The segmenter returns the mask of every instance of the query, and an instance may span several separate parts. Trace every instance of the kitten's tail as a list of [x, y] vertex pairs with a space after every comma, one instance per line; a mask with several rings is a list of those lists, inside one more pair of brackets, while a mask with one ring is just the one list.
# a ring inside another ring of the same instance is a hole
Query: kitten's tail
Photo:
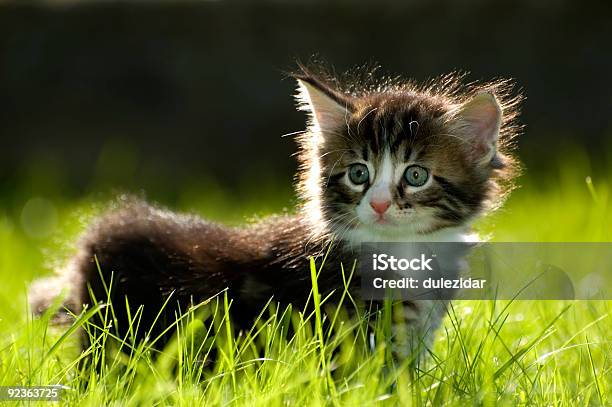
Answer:
[[32, 314], [40, 316], [48, 311], [53, 313], [51, 320], [54, 324], [65, 324], [70, 323], [74, 320], [73, 315], [78, 314], [82, 306], [78, 304], [77, 298], [79, 298], [77, 285], [73, 275], [65, 270], [63, 270], [54, 276], [37, 279], [30, 286], [28, 294], [28, 300]]

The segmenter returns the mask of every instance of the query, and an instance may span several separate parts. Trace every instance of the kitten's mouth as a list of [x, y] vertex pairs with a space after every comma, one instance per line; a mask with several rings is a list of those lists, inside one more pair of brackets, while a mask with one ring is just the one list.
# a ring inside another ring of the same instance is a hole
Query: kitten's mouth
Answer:
[[396, 225], [396, 223], [392, 221], [389, 217], [385, 217], [384, 215], [380, 215], [374, 220], [373, 224], [378, 226], [387, 227]]
[[377, 224], [382, 225], [388, 225], [389, 223], [389, 221], [385, 218], [382, 215], [375, 220], [376, 225]]

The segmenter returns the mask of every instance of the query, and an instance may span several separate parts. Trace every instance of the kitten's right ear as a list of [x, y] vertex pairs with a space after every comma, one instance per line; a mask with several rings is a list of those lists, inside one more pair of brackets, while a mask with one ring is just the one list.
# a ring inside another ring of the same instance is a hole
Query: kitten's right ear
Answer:
[[309, 113], [311, 124], [315, 131], [337, 131], [346, 125], [346, 116], [351, 113], [353, 108], [352, 103], [349, 97], [341, 94], [325, 85], [319, 81], [312, 78], [296, 77], [298, 84], [298, 91], [295, 97], [298, 104], [298, 109]]
[[502, 117], [502, 109], [497, 98], [491, 93], [483, 92], [477, 94], [470, 100], [463, 104], [458, 111], [458, 118], [461, 129], [469, 145], [469, 157], [476, 162], [487, 164], [492, 163], [496, 165], [495, 159], [497, 157], [497, 147]]

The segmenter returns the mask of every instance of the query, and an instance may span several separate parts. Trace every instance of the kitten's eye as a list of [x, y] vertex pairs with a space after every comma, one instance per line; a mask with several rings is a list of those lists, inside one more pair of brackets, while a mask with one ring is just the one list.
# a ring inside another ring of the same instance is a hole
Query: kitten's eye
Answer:
[[428, 170], [424, 168], [417, 165], [412, 165], [407, 168], [405, 172], [404, 176], [408, 184], [412, 186], [417, 187], [424, 185], [428, 179], [429, 175]]
[[357, 185], [363, 184], [369, 180], [369, 172], [367, 166], [363, 164], [354, 164], [350, 166], [348, 175], [351, 182]]

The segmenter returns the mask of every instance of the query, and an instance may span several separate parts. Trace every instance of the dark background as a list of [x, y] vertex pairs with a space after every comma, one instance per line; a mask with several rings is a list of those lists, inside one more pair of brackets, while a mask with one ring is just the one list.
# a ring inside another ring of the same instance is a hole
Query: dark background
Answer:
[[469, 80], [513, 77], [527, 97], [521, 122], [528, 127], [520, 142], [520, 154], [529, 172], [545, 171], [547, 161], [559, 150], [579, 147], [589, 153], [594, 165], [610, 158], [612, 128], [612, 15], [610, 2], [528, 1], [463, 1], [449, 4], [435, 1], [371, 2], [264, 1], [260, 2], [63, 2], [59, 7], [24, 1], [0, 4], [0, 195], [21, 187], [27, 193], [79, 195], [95, 189], [113, 188], [142, 189], [170, 200], [183, 183], [206, 178], [231, 189], [268, 179], [288, 186], [295, 168], [293, 139], [280, 135], [304, 129], [304, 115], [294, 110], [294, 83], [283, 75], [297, 57], [306, 61], [315, 53], [341, 71], [367, 62], [379, 62], [385, 72], [422, 80], [457, 69], [471, 72]]

